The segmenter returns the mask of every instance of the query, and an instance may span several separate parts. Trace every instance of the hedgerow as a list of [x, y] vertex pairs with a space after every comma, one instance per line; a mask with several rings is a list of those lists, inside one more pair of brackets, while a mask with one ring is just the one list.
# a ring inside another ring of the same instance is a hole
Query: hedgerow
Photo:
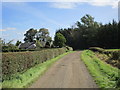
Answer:
[[2, 53], [2, 75], [3, 81], [6, 80], [10, 80], [14, 74], [18, 73], [22, 73], [29, 69], [30, 68], [38, 64], [45, 62], [47, 60], [49, 60], [56, 57], [57, 56], [64, 53], [65, 51], [66, 53], [66, 49], [64, 48], [59, 48], [55, 49], [50, 49], [39, 51], [29, 52], [31, 51], [23, 52], [16, 52]]
[[96, 47], [90, 47], [89, 50], [93, 50], [91, 51], [97, 52], [108, 55], [109, 57], [110, 55], [112, 60], [113, 59], [120, 60], [120, 50], [107, 50], [102, 48]]

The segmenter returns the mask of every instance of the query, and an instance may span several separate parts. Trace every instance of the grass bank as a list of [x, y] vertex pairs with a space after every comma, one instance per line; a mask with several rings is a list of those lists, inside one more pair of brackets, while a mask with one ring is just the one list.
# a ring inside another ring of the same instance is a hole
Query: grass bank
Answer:
[[56, 57], [57, 58], [54, 58], [43, 63], [37, 65], [31, 68], [25, 72], [21, 74], [22, 73], [19, 73], [12, 77], [14, 78], [11, 80], [5, 80], [2, 84], [2, 88], [22, 88], [27, 87], [39, 78], [52, 64], [59, 59], [68, 54], [74, 52], [72, 51], [65, 53]]
[[118, 68], [112, 67], [112, 66], [108, 64], [103, 61], [102, 61], [95, 56], [94, 52], [93, 52], [89, 50], [86, 50], [82, 52], [81, 57], [81, 58], [87, 67], [90, 73], [93, 77], [100, 88], [115, 88], [120, 89], [120, 79], [119, 75], [120, 71]]
[[105, 49], [108, 51], [119, 51], [120, 49]]

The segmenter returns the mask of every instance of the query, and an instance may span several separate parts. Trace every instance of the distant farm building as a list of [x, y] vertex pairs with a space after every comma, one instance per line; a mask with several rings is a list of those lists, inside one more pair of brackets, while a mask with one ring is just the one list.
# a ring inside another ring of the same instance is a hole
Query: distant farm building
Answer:
[[[20, 49], [35, 49], [36, 47], [36, 46], [35, 42], [24, 42], [26, 43], [22, 43], [17, 47]], [[46, 48], [50, 48], [53, 44], [52, 40], [51, 42], [46, 42], [42, 41], [40, 42], [42, 46], [41, 48], [44, 47]]]
[[36, 47], [35, 43], [31, 42], [24, 42], [26, 43], [22, 43], [18, 46], [19, 48], [20, 49], [35, 49]]

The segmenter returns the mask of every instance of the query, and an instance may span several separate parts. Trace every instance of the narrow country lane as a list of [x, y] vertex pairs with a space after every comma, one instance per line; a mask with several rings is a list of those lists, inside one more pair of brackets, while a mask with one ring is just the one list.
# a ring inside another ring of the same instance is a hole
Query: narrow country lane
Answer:
[[82, 61], [80, 59], [80, 54], [81, 52], [79, 51], [75, 51], [77, 52], [71, 53], [69, 54], [60, 59], [51, 66], [45, 73], [45, 74], [40, 77], [37, 81], [32, 84], [29, 88], [96, 88], [98, 87], [93, 80], [93, 79], [90, 75], [86, 67]]

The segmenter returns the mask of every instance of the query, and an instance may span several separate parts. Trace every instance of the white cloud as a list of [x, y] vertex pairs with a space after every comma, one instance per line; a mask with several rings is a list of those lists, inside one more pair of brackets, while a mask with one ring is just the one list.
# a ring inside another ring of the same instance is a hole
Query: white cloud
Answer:
[[68, 2], [54, 2], [56, 3], [53, 3], [52, 2], [51, 7], [58, 8], [71, 9], [75, 8], [76, 7], [77, 7], [76, 3]]
[[77, 2], [82, 3], [84, 3], [82, 2], [87, 3], [94, 6], [111, 6], [113, 8], [117, 8], [118, 6], [118, 1], [120, 0], [4, 0], [1, 2], [54, 2], [52, 4], [54, 8], [64, 8], [69, 9], [77, 7], [79, 4], [76, 4], [76, 2], [79, 3]]
[[91, 2], [87, 2], [91, 5], [96, 6], [111, 6], [113, 8], [117, 8], [118, 6], [118, 0], [105, 0], [107, 1], [103, 0], [100, 1], [96, 0], [91, 0]]
[[5, 31], [12, 30], [16, 30], [16, 28], [8, 28], [10, 27], [4, 29], [0, 29], [0, 31]]
[[[51, 6], [55, 8], [60, 8], [67, 9], [71, 9], [76, 7], [82, 3], [87, 3], [93, 6], [102, 6], [100, 7], [105, 6], [111, 6], [113, 8], [117, 8], [118, 6], [118, 0], [63, 0], [65, 1], [61, 0], [60, 2], [55, 2], [51, 3]], [[58, 0], [56, 0], [56, 1], [57, 1]], [[62, 3], [62, 1], [63, 1], [63, 2]]]

